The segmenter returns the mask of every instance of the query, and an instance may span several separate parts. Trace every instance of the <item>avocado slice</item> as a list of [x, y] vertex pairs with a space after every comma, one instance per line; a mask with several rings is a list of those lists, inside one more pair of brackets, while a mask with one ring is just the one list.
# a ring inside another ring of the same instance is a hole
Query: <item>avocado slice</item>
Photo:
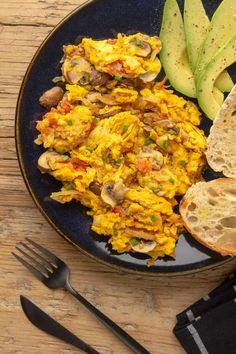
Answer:
[[[206, 13], [203, 5], [201, 0], [185, 0], [184, 7], [184, 25], [186, 40], [187, 49], [189, 61], [193, 72], [195, 71], [200, 51], [206, 37], [210, 25], [210, 21]], [[215, 90], [216, 96], [222, 96], [219, 92], [218, 93], [216, 87], [223, 92], [228, 91], [233, 84], [233, 83], [228, 73], [225, 71], [220, 74], [215, 83]]]
[[164, 8], [163, 16], [160, 35], [159, 34], [163, 47], [159, 55], [162, 64], [166, 74], [172, 86], [178, 91], [189, 97], [196, 97], [196, 93], [194, 77], [188, 61], [185, 38], [183, 19], [178, 5], [176, 0], [166, 0]]
[[208, 118], [214, 119], [220, 107], [214, 98], [213, 90], [215, 81], [220, 72], [221, 72], [236, 61], [236, 35], [222, 47], [218, 50], [211, 60], [206, 66], [204, 70], [199, 77], [198, 81], [197, 92], [197, 96], [199, 105]]
[[[195, 76], [198, 86], [198, 82], [202, 72], [215, 54], [219, 49], [223, 46], [235, 35], [236, 31], [236, 0], [223, 0], [215, 12], [212, 18], [209, 28], [208, 33], [201, 48], [197, 62], [195, 72]], [[227, 82], [224, 81], [224, 85], [218, 83], [217, 87], [224, 91], [229, 92], [232, 88], [234, 84], [233, 84], [232, 80], [227, 78]]]
[[206, 13], [201, 0], [185, 0], [184, 5], [184, 26], [188, 56], [190, 65], [194, 73], [196, 66], [198, 57], [201, 46], [207, 34], [210, 21]]

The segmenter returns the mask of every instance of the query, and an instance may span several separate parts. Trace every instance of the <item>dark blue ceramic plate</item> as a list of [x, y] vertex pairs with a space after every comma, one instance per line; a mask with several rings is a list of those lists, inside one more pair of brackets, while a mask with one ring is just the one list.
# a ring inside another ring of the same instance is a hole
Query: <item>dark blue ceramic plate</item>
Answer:
[[[37, 133], [35, 129], [35, 123], [42, 115], [44, 111], [39, 104], [39, 98], [43, 91], [51, 87], [53, 77], [60, 75], [60, 67], [59, 62], [62, 56], [62, 45], [74, 42], [78, 35], [90, 36], [98, 39], [111, 37], [118, 32], [136, 31], [151, 34], [158, 34], [160, 29], [164, 0], [98, 0], [87, 2], [71, 14], [56, 27], [43, 43], [35, 55], [26, 73], [19, 96], [16, 115], [16, 144], [21, 170], [27, 186], [37, 206], [53, 227], [64, 237], [75, 245], [84, 253], [96, 260], [117, 268], [130, 271], [142, 272], [148, 274], [163, 274], [192, 272], [217, 265], [228, 260], [205, 248], [198, 243], [188, 234], [182, 235], [178, 242], [175, 259], [167, 258], [157, 260], [153, 267], [147, 269], [145, 257], [137, 255], [125, 254], [120, 255], [110, 250], [105, 239], [90, 231], [91, 218], [86, 215], [86, 208], [77, 203], [62, 205], [49, 199], [49, 195], [60, 188], [60, 184], [49, 176], [42, 175], [37, 168], [37, 160], [43, 150], [34, 144]], [[205, 0], [204, 4], [209, 15], [212, 15], [221, 0]], [[207, 134], [211, 123], [204, 119], [205, 124], [203, 128]], [[207, 178], [211, 179], [215, 177], [208, 173]]]

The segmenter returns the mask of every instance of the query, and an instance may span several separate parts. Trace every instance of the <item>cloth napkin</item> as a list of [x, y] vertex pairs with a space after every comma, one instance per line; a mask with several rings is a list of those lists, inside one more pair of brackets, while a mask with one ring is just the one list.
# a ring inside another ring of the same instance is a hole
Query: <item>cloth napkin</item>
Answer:
[[236, 272], [228, 277], [225, 281], [207, 295], [177, 315], [177, 323], [174, 328], [173, 332], [180, 342], [188, 354], [236, 354]]

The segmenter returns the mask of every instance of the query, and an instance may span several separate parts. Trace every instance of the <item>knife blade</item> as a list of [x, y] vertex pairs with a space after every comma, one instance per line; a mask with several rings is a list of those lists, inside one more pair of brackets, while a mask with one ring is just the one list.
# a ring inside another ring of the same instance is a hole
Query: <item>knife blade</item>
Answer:
[[20, 300], [23, 311], [30, 322], [43, 331], [72, 345], [82, 350], [86, 353], [91, 354], [101, 354], [72, 333], [38, 307], [27, 298], [21, 295], [20, 296]]

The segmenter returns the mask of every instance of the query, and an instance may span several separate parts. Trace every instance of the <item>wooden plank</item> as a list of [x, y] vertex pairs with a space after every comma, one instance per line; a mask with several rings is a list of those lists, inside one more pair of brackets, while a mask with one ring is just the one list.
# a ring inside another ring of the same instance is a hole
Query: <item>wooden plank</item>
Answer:
[[0, 17], [0, 24], [5, 25], [12, 25], [10, 26], [22, 25], [42, 27], [47, 26], [53, 26], [57, 23], [64, 17], [82, 3], [84, 1], [73, 1], [69, 0], [65, 1], [61, 0], [56, 1], [54, 0], [24, 1], [20, 1], [20, 3], [14, 0], [11, 0], [7, 2], [5, 0], [1, 2]]

